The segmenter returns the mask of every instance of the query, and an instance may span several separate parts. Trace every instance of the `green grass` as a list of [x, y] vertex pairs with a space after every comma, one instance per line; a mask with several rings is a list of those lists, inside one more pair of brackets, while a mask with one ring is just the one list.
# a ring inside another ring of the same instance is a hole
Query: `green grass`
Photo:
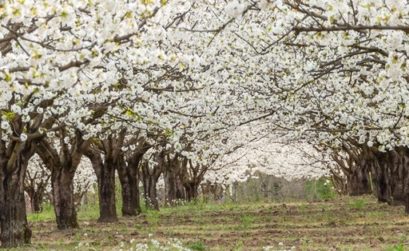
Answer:
[[255, 220], [253, 216], [249, 215], [244, 215], [240, 217], [240, 222], [241, 224], [239, 225], [239, 229], [244, 230], [245, 230], [249, 229], [254, 222]]
[[206, 245], [202, 242], [200, 241], [196, 241], [198, 242], [194, 242], [188, 245], [188, 249], [189, 248], [193, 250], [199, 251], [203, 251], [207, 250], [207, 249]]
[[[43, 209], [41, 212], [37, 213], [32, 213], [28, 214], [28, 221], [32, 222], [53, 221], [55, 220], [55, 213], [52, 205], [48, 203], [43, 204]], [[99, 209], [98, 204], [89, 204], [81, 206], [78, 210], [77, 215], [79, 220], [85, 220], [85, 221], [98, 219], [99, 215]]]
[[28, 221], [32, 222], [49, 221], [55, 220], [55, 213], [53, 208], [51, 204], [47, 203], [44, 203], [43, 206], [43, 210], [39, 213], [34, 213], [28, 214]]
[[160, 218], [160, 214], [159, 211], [153, 210], [148, 210], [145, 215], [146, 215], [146, 219], [150, 226], [157, 226], [159, 222]]
[[405, 251], [405, 248], [403, 244], [401, 243], [396, 245], [395, 245], [391, 247], [389, 247], [385, 250], [388, 251]]
[[349, 206], [351, 209], [355, 209], [360, 210], [364, 209], [366, 205], [366, 201], [364, 199], [358, 198], [359, 199], [354, 199], [349, 202]]
[[[99, 218], [99, 205], [95, 203], [96, 204], [88, 204], [81, 206], [78, 210], [78, 219], [83, 220], [95, 220]], [[118, 208], [117, 211], [118, 213]]]
[[331, 182], [327, 179], [325, 178], [321, 178], [321, 179], [310, 181], [309, 180], [306, 184], [305, 190], [307, 191], [307, 198], [312, 201], [332, 200], [336, 198], [336, 193], [333, 187]]

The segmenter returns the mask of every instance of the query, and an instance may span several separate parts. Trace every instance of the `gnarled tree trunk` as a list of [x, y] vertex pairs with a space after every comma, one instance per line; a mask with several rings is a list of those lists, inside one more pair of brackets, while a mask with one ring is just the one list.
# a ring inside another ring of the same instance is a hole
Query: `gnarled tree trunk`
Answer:
[[115, 165], [113, 159], [106, 155], [103, 162], [100, 151], [94, 148], [88, 148], [84, 153], [90, 160], [97, 177], [98, 189], [99, 206], [100, 216], [97, 222], [114, 222], [118, 220], [116, 210], [115, 187]]
[[54, 209], [56, 217], [57, 225], [58, 229], [63, 230], [65, 229], [76, 228], [79, 226], [78, 224], [76, 211], [75, 206], [74, 193], [73, 180], [75, 172], [75, 169], [70, 166], [63, 166], [58, 168], [54, 167], [52, 171], [52, 175], [51, 179]]
[[24, 244], [30, 243], [31, 237], [31, 231], [28, 226], [26, 215], [24, 195], [23, 191], [16, 191], [12, 184], [6, 184], [2, 187], [5, 188], [4, 193], [3, 201], [1, 207], [1, 215], [0, 219], [1, 223], [1, 239], [2, 247], [15, 247]]
[[24, 179], [29, 159], [33, 156], [33, 151], [23, 143], [11, 143], [13, 148], [11, 155], [7, 155], [6, 152], [0, 151], [0, 204], [0, 221], [1, 231], [0, 238], [2, 247], [14, 247], [30, 243], [32, 233], [28, 225], [26, 215], [26, 208], [24, 194]]
[[[339, 190], [343, 190], [345, 188], [347, 193], [351, 196], [358, 196], [372, 193], [371, 184], [367, 163], [364, 159], [364, 148], [345, 142], [343, 144], [343, 152], [334, 152], [332, 157], [335, 162], [338, 168], [332, 170], [334, 184], [337, 185]], [[339, 172], [342, 172], [346, 178], [344, 180], [340, 180]]]
[[138, 168], [139, 160], [134, 163], [128, 163], [128, 165], [122, 163], [118, 168], [118, 173], [121, 185], [122, 201], [123, 203], [122, 208], [122, 212], [123, 216], [134, 216], [140, 213], [141, 211], [139, 195], [139, 179]]
[[196, 200], [198, 196], [198, 191], [200, 183], [203, 181], [204, 176], [207, 171], [209, 167], [208, 165], [196, 164], [195, 164], [190, 160], [185, 159], [182, 163], [182, 169], [185, 170], [181, 172], [182, 176], [181, 178], [183, 182], [184, 188], [185, 186], [186, 196], [188, 201]]
[[167, 160], [164, 167], [165, 194], [165, 200], [168, 205], [175, 205], [178, 200], [186, 200], [186, 192], [181, 179], [182, 177], [180, 166], [181, 164], [176, 154], [175, 157], [171, 158], [167, 155]]
[[115, 185], [115, 170], [120, 168], [122, 155], [122, 151], [121, 149], [124, 143], [126, 133], [126, 129], [123, 129], [117, 134], [110, 135], [107, 139], [101, 141], [100, 149], [104, 154], [104, 161], [100, 167], [95, 170], [97, 174], [98, 183], [100, 214], [99, 222], [114, 222], [118, 220], [116, 210]]
[[186, 193], [186, 199], [189, 201], [196, 200], [198, 196], [198, 192], [199, 184], [196, 184], [196, 182], [191, 182], [184, 184], [184, 185]]
[[373, 149], [372, 156], [372, 169], [375, 176], [376, 176], [374, 184], [376, 188], [376, 194], [380, 202], [386, 202], [391, 205], [405, 205], [406, 211], [408, 214], [409, 212], [409, 149], [405, 147], [399, 147], [387, 152], [380, 152]]
[[109, 158], [105, 158], [105, 162], [103, 163], [102, 167], [97, 175], [98, 183], [99, 204], [100, 210], [100, 216], [98, 220], [100, 222], [115, 222], [118, 220], [116, 210], [115, 185], [115, 165], [113, 160]]
[[45, 167], [42, 165], [37, 163], [41, 169], [41, 171], [36, 171], [33, 175], [29, 170], [26, 174], [24, 185], [24, 190], [28, 195], [30, 199], [31, 212], [38, 213], [42, 211], [42, 206], [43, 200], [45, 193], [46, 188], [51, 177], [50, 173], [46, 172]]
[[31, 212], [38, 213], [42, 211], [42, 205], [44, 193], [44, 189], [40, 188], [36, 190], [34, 186], [34, 185], [31, 187], [25, 187], [25, 189], [24, 189], [28, 196], [30, 200], [30, 204]]
[[81, 132], [76, 131], [76, 136], [72, 140], [71, 144], [64, 142], [65, 135], [63, 130], [60, 131], [60, 137], [59, 152], [56, 147], [56, 146], [44, 139], [37, 143], [36, 148], [37, 153], [43, 161], [45, 165], [51, 172], [52, 198], [58, 229], [63, 230], [73, 228], [77, 228], [78, 224], [75, 203], [73, 181], [76, 170], [82, 158], [84, 149], [88, 147], [90, 141], [83, 141]]
[[139, 184], [140, 179], [139, 174], [140, 164], [144, 154], [152, 147], [142, 138], [134, 137], [133, 142], [136, 146], [134, 149], [127, 153], [122, 153], [120, 159], [117, 169], [121, 185], [122, 201], [123, 203], [122, 208], [122, 212], [123, 216], [134, 216], [141, 213], [140, 199]]
[[368, 176], [368, 174], [363, 166], [350, 171], [352, 172], [347, 175], [347, 186], [348, 194], [351, 196], [358, 196], [366, 194], [370, 194], [372, 193]]
[[41, 212], [42, 211], [43, 193], [41, 193], [37, 191], [31, 194], [29, 193], [31, 208], [32, 212], [37, 213]]
[[375, 176], [374, 183], [375, 187], [375, 191], [379, 202], [386, 202], [390, 205], [392, 202], [392, 193], [390, 183], [391, 182], [390, 175], [390, 168], [389, 157], [387, 153], [375, 152], [373, 162], [373, 168]]

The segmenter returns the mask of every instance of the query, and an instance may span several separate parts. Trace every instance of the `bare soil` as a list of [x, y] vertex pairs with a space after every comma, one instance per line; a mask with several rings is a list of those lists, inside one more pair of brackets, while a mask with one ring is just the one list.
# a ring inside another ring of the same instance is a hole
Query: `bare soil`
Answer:
[[334, 201], [311, 203], [293, 203], [283, 204], [263, 203], [239, 205], [207, 205], [195, 206], [191, 205], [164, 209], [157, 213], [148, 212], [136, 217], [126, 218], [120, 218], [119, 223], [105, 224], [97, 223], [95, 219], [84, 220], [80, 221], [80, 229], [71, 231], [58, 231], [55, 224], [52, 220], [48, 221], [32, 222], [33, 236], [32, 245], [21, 249], [26, 250], [117, 250], [125, 244], [127, 248], [130, 243], [146, 243], [153, 239], [163, 241], [176, 238], [188, 247], [195, 243], [199, 243], [207, 250], [261, 250], [268, 246], [273, 250], [403, 250], [409, 243], [409, 217], [405, 215], [403, 207], [394, 207], [377, 203], [375, 199], [370, 197], [362, 198], [341, 198]]

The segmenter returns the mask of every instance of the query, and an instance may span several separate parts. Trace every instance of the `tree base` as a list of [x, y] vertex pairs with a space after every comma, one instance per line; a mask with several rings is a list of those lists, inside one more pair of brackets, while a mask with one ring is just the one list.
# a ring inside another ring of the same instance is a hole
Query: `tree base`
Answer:
[[99, 223], [114, 223], [118, 222], [118, 218], [116, 217], [101, 217], [96, 221]]

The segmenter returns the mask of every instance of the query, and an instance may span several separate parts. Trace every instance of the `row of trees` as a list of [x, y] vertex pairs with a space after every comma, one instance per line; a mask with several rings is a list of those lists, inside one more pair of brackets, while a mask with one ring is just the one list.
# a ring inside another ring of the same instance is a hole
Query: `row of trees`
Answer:
[[[224, 46], [222, 51], [214, 49], [216, 61], [217, 78], [234, 86], [234, 97], [241, 97], [240, 104], [245, 104], [244, 115], [238, 115], [242, 120], [263, 118], [258, 126], [260, 131], [283, 134], [286, 141], [300, 140], [308, 143], [322, 153], [322, 162], [333, 172], [334, 183], [342, 185], [350, 195], [375, 192], [379, 200], [391, 204], [405, 204], [409, 213], [409, 198], [407, 177], [408, 115], [408, 38], [407, 34], [409, 9], [407, 1], [376, 1], [372, 0], [358, 1], [307, 1], [290, 0], [286, 1], [230, 1], [227, 5], [217, 2], [212, 5], [199, 1], [195, 3], [185, 19], [196, 24], [187, 30], [194, 33], [205, 33], [211, 41], [210, 47]], [[209, 22], [210, 16], [219, 14], [217, 21]], [[206, 8], [211, 8], [213, 13], [202, 14]]]
[[392, 150], [385, 152], [381, 152], [376, 148], [357, 145], [349, 146], [341, 151], [333, 152], [334, 165], [331, 170], [334, 183], [337, 188], [345, 193], [352, 195], [375, 194], [380, 202], [386, 202], [391, 205], [404, 205], [407, 214], [409, 212], [408, 189], [408, 149], [405, 147], [398, 147]]
[[[288, 75], [293, 80], [283, 83], [291, 83], [284, 100], [291, 103], [292, 113], [297, 119], [286, 120], [280, 127], [303, 132], [303, 136], [316, 147], [330, 156], [346, 178], [347, 192], [352, 195], [374, 192], [380, 201], [392, 204], [404, 204], [409, 213], [407, 150], [408, 81], [407, 74], [407, 25], [408, 6], [406, 1], [329, 1], [325, 2], [315, 1], [289, 1], [271, 6], [277, 15], [283, 14], [287, 17], [283, 47], [288, 51], [295, 48], [294, 53], [286, 52], [288, 63], [281, 64], [283, 70], [293, 72]], [[274, 46], [273, 51], [278, 52]]]
[[127, 150], [121, 149], [115, 154], [107, 154], [107, 152], [119, 147], [124, 143], [119, 142], [120, 139], [100, 141], [94, 137], [94, 142], [82, 152], [82, 156], [77, 168], [68, 170], [61, 173], [60, 169], [55, 169], [56, 164], [50, 162], [59, 160], [58, 153], [54, 151], [55, 157], [51, 156], [52, 149], [47, 149], [44, 153], [41, 147], [36, 147], [37, 155], [30, 159], [25, 180], [24, 189], [30, 198], [34, 212], [39, 212], [46, 192], [50, 193], [49, 201], [53, 203], [55, 210], [58, 228], [63, 229], [77, 227], [76, 210], [85, 194], [91, 190], [93, 185], [97, 183], [100, 211], [99, 222], [110, 222], [117, 221], [115, 192], [116, 188], [116, 177], [119, 178], [122, 194], [122, 215], [127, 216], [134, 216], [141, 213], [139, 185], [143, 184], [144, 198], [148, 207], [158, 210], [159, 206], [157, 187], [160, 177], [164, 183], [166, 204], [172, 205], [180, 200], [189, 201], [197, 198], [199, 186], [202, 182], [209, 167], [193, 161], [182, 155], [169, 149], [155, 149], [144, 140], [139, 138], [137, 146]]
[[83, 158], [89, 159], [97, 177], [101, 221], [116, 221], [114, 183], [117, 170], [121, 183], [124, 203], [123, 214], [133, 215], [138, 212], [138, 180], [142, 178], [146, 199], [152, 207], [158, 208], [155, 189], [159, 176], [163, 173], [167, 186], [167, 200], [194, 198], [204, 174], [223, 156], [254, 140], [250, 137], [231, 135], [232, 131], [243, 126], [257, 127], [257, 137], [280, 135], [280, 141], [308, 144], [335, 161], [345, 177], [352, 194], [367, 190], [367, 183], [372, 184], [381, 201], [408, 201], [406, 152], [409, 141], [407, 123], [409, 111], [406, 104], [409, 98], [407, 52], [409, 5], [397, 0], [331, 1], [270, 0], [198, 1], [87, 1], [83, 0], [46, 2], [33, 0], [11, 1], [0, 3], [0, 110], [1, 114], [0, 129], [0, 239], [3, 247], [16, 246], [30, 241], [31, 233], [27, 223], [24, 201], [24, 185], [28, 163], [36, 153], [51, 173], [53, 200], [58, 227], [62, 229], [77, 227], [73, 188], [73, 177]]
[[[73, 177], [84, 156], [89, 157], [97, 175], [101, 210], [101, 221], [113, 220], [117, 217], [112, 205], [115, 201], [113, 190], [114, 171], [118, 169], [124, 189], [124, 211], [132, 214], [136, 206], [127, 202], [134, 203], [136, 175], [133, 170], [138, 164], [145, 140], [149, 143], [150, 147], [161, 148], [161, 138], [173, 138], [174, 143], [178, 141], [174, 128], [177, 120], [182, 126], [190, 121], [178, 118], [187, 111], [180, 105], [186, 105], [184, 97], [195, 95], [188, 92], [197, 88], [191, 74], [194, 70], [186, 63], [195, 63], [195, 59], [181, 53], [165, 36], [163, 26], [174, 19], [162, 19], [162, 16], [171, 15], [175, 10], [163, 8], [167, 1], [145, 1], [138, 3], [103, 1], [94, 2], [83, 1], [43, 3], [36, 1], [7, 1], [1, 4], [0, 70], [1, 92], [0, 170], [1, 186], [0, 191], [1, 231], [0, 238], [3, 247], [19, 245], [30, 241], [31, 233], [27, 223], [24, 201], [24, 183], [27, 166], [34, 154], [38, 154], [51, 174], [52, 194], [58, 228], [63, 229], [77, 227], [73, 188]], [[123, 149], [124, 144], [132, 150]], [[144, 139], [142, 143], [138, 146], [139, 139]], [[157, 159], [162, 152], [158, 150]], [[160, 17], [155, 16], [161, 11]]]
[[[30, 161], [27, 169], [24, 184], [24, 190], [27, 196], [26, 201], [30, 201], [30, 211], [36, 213], [41, 212], [44, 201], [53, 201], [51, 182], [51, 173], [37, 155], [34, 155]], [[86, 159], [81, 163], [82, 165], [78, 169], [75, 174], [73, 183], [74, 187], [74, 200], [77, 207], [87, 198], [87, 193], [93, 192], [94, 186], [96, 182], [96, 177], [90, 163]]]

